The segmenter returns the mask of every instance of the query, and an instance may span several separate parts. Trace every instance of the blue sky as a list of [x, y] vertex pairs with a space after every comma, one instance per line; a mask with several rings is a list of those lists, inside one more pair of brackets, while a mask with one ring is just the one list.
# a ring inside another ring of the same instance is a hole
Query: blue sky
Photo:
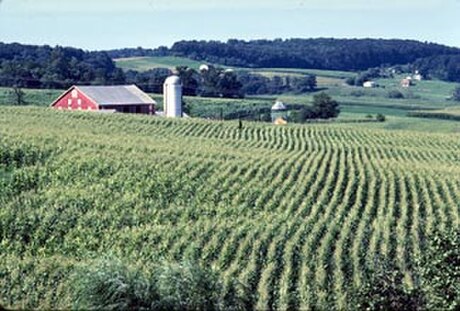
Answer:
[[72, 46], [88, 49], [103, 49], [141, 46], [146, 47], [169, 46], [176, 41], [193, 39], [216, 40], [238, 39], [331, 37], [344, 38], [399, 38], [435, 42], [460, 47], [460, 0], [288, 0], [168, 0], [127, 0], [0, 0], [0, 41], [11, 42]]

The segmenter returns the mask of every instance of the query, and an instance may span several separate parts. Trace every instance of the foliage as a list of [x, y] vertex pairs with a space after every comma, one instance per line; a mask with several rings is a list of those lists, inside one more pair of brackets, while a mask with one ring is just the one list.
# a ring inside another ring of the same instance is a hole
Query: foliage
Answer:
[[325, 119], [336, 118], [340, 114], [340, 110], [339, 103], [333, 99], [328, 95], [324, 92], [314, 95], [312, 106], [304, 106], [300, 109], [296, 111], [292, 111], [289, 118], [291, 122], [299, 123], [303, 123], [309, 120], [314, 119]]
[[313, 110], [316, 116], [316, 118], [325, 119], [335, 118], [339, 115], [340, 111], [339, 103], [333, 99], [325, 93], [321, 93], [313, 96]]
[[433, 110], [419, 111], [409, 112], [407, 115], [410, 117], [433, 119], [447, 120], [460, 121], [460, 110], [458, 109], [444, 109], [442, 110]]
[[25, 93], [22, 89], [16, 86], [14, 86], [9, 93], [9, 97], [11, 98], [11, 102], [15, 105], [19, 105], [18, 106], [22, 105], [26, 105], [27, 103], [25, 99], [26, 94]]
[[412, 311], [423, 310], [424, 303], [422, 294], [419, 289], [410, 289], [404, 286], [404, 275], [400, 269], [390, 264], [385, 264], [376, 271], [369, 272], [371, 278], [363, 283], [360, 288], [356, 293], [356, 308], [360, 310], [373, 310]]
[[317, 86], [316, 75], [306, 75], [299, 77], [295, 77], [274, 75], [273, 77], [269, 78], [259, 74], [253, 73], [249, 73], [245, 71], [237, 72], [239, 81], [242, 83], [242, 90], [245, 94], [250, 95], [275, 94], [291, 93], [300, 94], [311, 92], [315, 90]]
[[197, 71], [193, 69], [186, 66], [177, 66], [176, 71], [181, 80], [181, 81], [183, 88], [183, 94], [187, 96], [196, 96], [199, 86], [200, 77]]
[[0, 43], [0, 86], [14, 86], [28, 88], [67, 88], [74, 84], [108, 84], [123, 83], [125, 78], [121, 69], [116, 68], [110, 57], [104, 52], [86, 52], [80, 49], [59, 47], [22, 45], [16, 43], [10, 44]]
[[447, 81], [456, 82], [460, 82], [460, 56], [456, 53], [446, 53], [449, 54], [454, 54], [452, 55], [435, 55], [428, 57], [421, 58], [414, 62], [412, 66], [415, 70], [419, 70], [423, 75], [431, 78], [435, 78]]
[[154, 310], [154, 302], [159, 300], [154, 283], [148, 278], [137, 270], [131, 269], [118, 261], [113, 260], [111, 261], [102, 261], [93, 267], [89, 267], [81, 268], [77, 271], [73, 281], [74, 309], [82, 310]]
[[363, 85], [366, 81], [370, 81], [374, 79], [384, 77], [385, 75], [384, 70], [380, 68], [371, 68], [361, 73], [355, 77], [351, 77], [346, 79], [346, 83], [349, 85], [355, 86], [362, 87]]
[[388, 98], [395, 99], [400, 99], [404, 98], [404, 94], [401, 92], [397, 90], [392, 90], [388, 92]]
[[[163, 85], [167, 77], [171, 75], [172, 71], [168, 69], [164, 68], [156, 68], [147, 71], [139, 72], [130, 70], [125, 73], [126, 79], [126, 83], [131, 84], [135, 84], [139, 87], [144, 91], [153, 93], [162, 94], [163, 92]], [[187, 89], [183, 90], [187, 92]]]
[[459, 310], [460, 306], [460, 231], [455, 227], [444, 232], [439, 231], [429, 240], [427, 250], [422, 255], [419, 261], [421, 283], [420, 285], [426, 297], [426, 308], [429, 310]]
[[345, 70], [365, 70], [387, 64], [391, 65], [413, 63], [417, 58], [446, 54], [458, 54], [460, 50], [436, 44], [405, 40], [357, 39], [329, 39], [322, 38], [318, 39], [255, 40], [247, 41], [230, 39], [225, 43], [217, 41], [184, 41], [176, 42], [169, 51], [169, 54], [189, 57], [193, 59], [232, 66], [268, 68], [299, 68]]
[[438, 229], [427, 241], [427, 247], [415, 261], [414, 274], [418, 281], [411, 289], [404, 285], [404, 275], [400, 269], [387, 261], [376, 271], [367, 271], [370, 277], [355, 294], [356, 305], [359, 309], [372, 310], [458, 310], [460, 306], [460, 231], [455, 226], [443, 231]]
[[317, 118], [317, 113], [315, 109], [306, 105], [299, 110], [290, 112], [289, 121], [296, 123], [303, 123], [309, 120]]
[[244, 288], [236, 282], [229, 283], [229, 287], [225, 287], [220, 275], [215, 271], [202, 268], [198, 264], [189, 262], [175, 263], [163, 263], [146, 272], [129, 267], [116, 260], [103, 260], [93, 266], [78, 270], [74, 277], [73, 293], [74, 297], [74, 308], [78, 310], [84, 309], [89, 310], [204, 310], [248, 310], [250, 301], [244, 297]]
[[376, 120], [379, 122], [385, 122], [386, 120], [386, 119], [385, 115], [379, 113], [379, 114], [376, 115]]
[[457, 86], [454, 91], [453, 94], [453, 99], [456, 101], [460, 101], [460, 86]]

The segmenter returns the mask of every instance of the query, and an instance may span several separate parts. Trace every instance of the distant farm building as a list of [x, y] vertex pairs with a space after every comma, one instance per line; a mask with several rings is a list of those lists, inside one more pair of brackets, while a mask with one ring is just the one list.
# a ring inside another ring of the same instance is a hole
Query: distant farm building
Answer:
[[410, 88], [408, 87], [412, 86], [412, 79], [406, 78], [402, 80], [401, 83], [401, 87], [406, 88]]
[[373, 88], [377, 87], [377, 86], [376, 82], [372, 81], [367, 81], [363, 83], [363, 87], [366, 88]]
[[128, 85], [126, 86], [73, 86], [65, 92], [55, 101], [51, 105], [52, 108], [64, 110], [81, 110], [115, 112], [128, 113], [145, 114], [154, 115], [156, 102], [144, 92], [134, 85]]
[[285, 119], [281, 118], [277, 118], [273, 123], [276, 125], [287, 125], [288, 123]]
[[288, 111], [288, 110], [284, 103], [280, 101], [276, 101], [274, 105], [272, 106], [271, 110], [271, 114], [272, 122], [276, 122], [276, 120], [281, 119], [287, 120], [285, 119], [287, 119]]
[[423, 80], [423, 77], [420, 73], [416, 72], [414, 76], [414, 80], [421, 81]]

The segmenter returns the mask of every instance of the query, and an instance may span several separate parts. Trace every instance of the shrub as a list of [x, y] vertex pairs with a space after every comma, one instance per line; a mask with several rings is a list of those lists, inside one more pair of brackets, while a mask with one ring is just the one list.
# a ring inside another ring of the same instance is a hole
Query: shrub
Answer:
[[321, 93], [313, 96], [313, 111], [317, 118], [324, 119], [334, 118], [339, 115], [340, 111], [339, 103], [333, 99], [325, 93]]
[[113, 260], [106, 260], [98, 263], [93, 267], [89, 267], [77, 271], [74, 284], [74, 308], [78, 310], [147, 310], [153, 308], [153, 302], [158, 301], [159, 298], [156, 292], [155, 285], [149, 278], [135, 270], [130, 269], [119, 261]]
[[388, 264], [384, 264], [375, 271], [371, 273], [372, 276], [366, 281], [362, 285], [356, 294], [355, 307], [360, 310], [391, 310], [395, 311], [402, 310], [407, 311], [418, 310], [422, 310], [423, 304], [422, 293], [417, 289], [410, 289], [403, 286], [403, 280], [404, 276], [400, 269], [395, 266]]
[[426, 308], [429, 310], [460, 310], [460, 231], [457, 229], [450, 229], [443, 232], [437, 232], [432, 239], [429, 240], [427, 249], [422, 255], [418, 262], [421, 287], [425, 295], [427, 301]]
[[354, 90], [350, 92], [350, 96], [359, 97], [364, 96], [365, 94], [365, 92], [361, 90]]
[[246, 310], [251, 309], [252, 303], [247, 291], [241, 284], [234, 280], [227, 280], [225, 284], [217, 272], [209, 269], [204, 269], [198, 264], [189, 262], [175, 263], [165, 263], [154, 268], [148, 273], [130, 268], [119, 261], [107, 260], [99, 263], [92, 267], [81, 270], [75, 275], [74, 304], [74, 309], [105, 310], [221, 310]]
[[379, 122], [384, 122], [386, 121], [386, 117], [382, 114], [380, 114], [380, 113], [376, 115], [376, 120]]
[[370, 272], [370, 276], [356, 293], [354, 299], [354, 303], [357, 309], [372, 310], [460, 310], [460, 231], [455, 227], [442, 232], [437, 232], [427, 243], [427, 247], [419, 258], [416, 258], [412, 273], [416, 280], [415, 287], [410, 289], [402, 285], [404, 276], [400, 269], [388, 263], [382, 264], [379, 269]]
[[388, 98], [395, 99], [403, 99], [404, 97], [403, 93], [399, 92], [401, 91], [396, 90], [392, 90], [388, 92]]
[[460, 86], [457, 86], [454, 91], [453, 94], [452, 98], [456, 101], [460, 101]]

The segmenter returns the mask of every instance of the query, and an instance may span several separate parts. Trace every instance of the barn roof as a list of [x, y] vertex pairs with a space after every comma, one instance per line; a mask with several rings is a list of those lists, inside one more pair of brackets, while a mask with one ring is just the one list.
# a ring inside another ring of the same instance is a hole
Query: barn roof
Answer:
[[75, 88], [79, 90], [98, 104], [105, 106], [127, 105], [138, 104], [157, 104], [154, 100], [135, 85], [125, 85], [123, 86], [75, 86]]
[[287, 110], [287, 108], [281, 101], [277, 101], [272, 107], [271, 110], [274, 111], [282, 111]]

